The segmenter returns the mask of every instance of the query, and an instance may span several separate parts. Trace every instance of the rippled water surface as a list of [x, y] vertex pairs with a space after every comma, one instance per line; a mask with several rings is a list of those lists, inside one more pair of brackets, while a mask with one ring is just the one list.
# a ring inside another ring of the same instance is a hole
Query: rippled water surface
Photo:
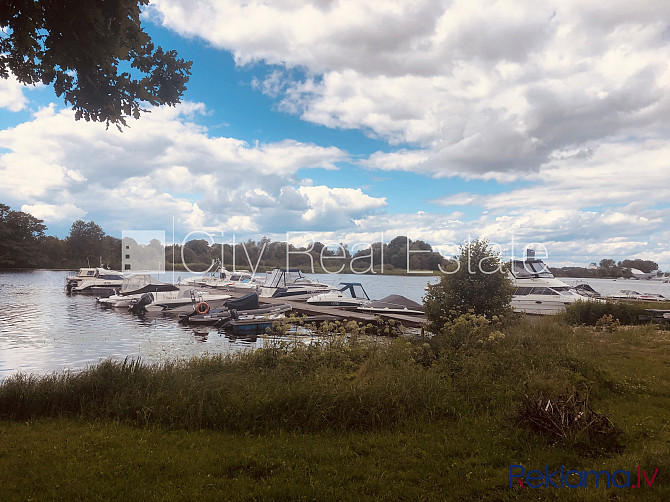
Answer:
[[[236, 338], [222, 330], [205, 327], [194, 328], [178, 324], [174, 316], [139, 317], [126, 311], [102, 308], [98, 305], [94, 297], [81, 295], [69, 296], [64, 293], [65, 276], [72, 272], [38, 270], [22, 272], [0, 272], [0, 380], [18, 372], [42, 374], [70, 369], [78, 370], [106, 359], [142, 358], [146, 362], [157, 362], [172, 359], [256, 349], [268, 342], [265, 337]], [[397, 292], [420, 302], [428, 279], [419, 277], [394, 277], [315, 275], [314, 279], [334, 284], [344, 281], [363, 282], [371, 298], [379, 298]]]
[[0, 379], [18, 371], [42, 374], [64, 369], [81, 369], [107, 358], [139, 358], [152, 362], [177, 358], [188, 358], [209, 353], [224, 353], [257, 348], [264, 343], [263, 338], [235, 338], [215, 329], [201, 328], [195, 329], [179, 325], [174, 317], [163, 316], [143, 317], [135, 316], [125, 311], [101, 308], [91, 296], [67, 296], [63, 289], [66, 272], [38, 270], [40, 271], [0, 273]]

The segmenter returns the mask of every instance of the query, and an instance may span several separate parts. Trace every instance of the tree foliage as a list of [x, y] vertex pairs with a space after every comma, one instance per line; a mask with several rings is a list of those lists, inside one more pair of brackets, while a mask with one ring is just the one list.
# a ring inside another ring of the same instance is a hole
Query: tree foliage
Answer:
[[141, 7], [149, 0], [3, 0], [0, 9], [0, 27], [5, 32], [0, 35], [0, 76], [7, 79], [11, 73], [22, 83], [30, 85], [40, 83], [52, 85], [57, 95], [75, 110], [75, 118], [124, 125], [127, 117], [139, 118], [142, 102], [155, 106], [163, 104], [173, 105], [179, 102], [190, 74], [191, 63], [177, 57], [176, 51], [167, 51], [155, 46], [140, 24]]
[[619, 262], [618, 266], [622, 268], [635, 269], [639, 270], [644, 273], [650, 273], [659, 269], [658, 263], [650, 260], [634, 259], [626, 259]]
[[66, 241], [67, 247], [71, 256], [81, 256], [90, 261], [91, 266], [97, 266], [99, 258], [103, 255], [103, 240], [105, 234], [101, 227], [92, 221], [88, 222], [81, 220], [77, 220], [72, 224], [69, 235]]
[[37, 267], [35, 259], [40, 241], [44, 239], [44, 231], [46, 227], [41, 220], [27, 213], [19, 211], [13, 211], [6, 204], [0, 204], [0, 268], [10, 268]]
[[430, 286], [424, 300], [424, 310], [434, 332], [440, 331], [441, 327], [457, 318], [470, 312], [491, 319], [495, 316], [505, 316], [511, 314], [512, 310], [510, 305], [514, 289], [512, 282], [503, 266], [500, 256], [491, 249], [486, 240], [474, 240], [460, 247], [460, 255], [458, 259], [442, 277], [439, 283]]

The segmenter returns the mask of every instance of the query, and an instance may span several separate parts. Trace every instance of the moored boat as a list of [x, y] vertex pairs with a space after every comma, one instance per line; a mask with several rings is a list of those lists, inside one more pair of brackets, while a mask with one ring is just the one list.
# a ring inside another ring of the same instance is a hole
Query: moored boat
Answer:
[[300, 269], [285, 269], [277, 268], [268, 274], [265, 283], [259, 289], [259, 296], [276, 298], [285, 297], [294, 300], [305, 300], [317, 294], [331, 291], [334, 288], [330, 285], [314, 281], [303, 275]]
[[193, 310], [189, 313], [180, 316], [180, 323], [199, 325], [212, 325], [216, 327], [225, 327], [229, 321], [240, 320], [251, 320], [256, 319], [260, 320], [272, 318], [276, 320], [280, 315], [291, 310], [291, 305], [287, 303], [283, 304], [261, 305], [259, 302], [259, 296], [255, 293], [250, 293], [239, 298], [226, 300], [220, 307], [203, 311]]
[[526, 260], [510, 260], [510, 272], [515, 288], [511, 304], [516, 311], [536, 315], [548, 315], [563, 312], [566, 306], [578, 301], [589, 300], [587, 296], [581, 295], [566, 283], [554, 277], [550, 270], [541, 259], [535, 258], [534, 250], [527, 250]]
[[307, 299], [307, 303], [312, 305], [331, 306], [342, 308], [350, 308], [354, 309], [368, 304], [372, 301], [365, 291], [361, 283], [341, 283], [339, 288], [323, 293], [318, 294]]
[[121, 287], [123, 283], [123, 273], [119, 271], [115, 271], [99, 267], [94, 268], [80, 268], [76, 276], [67, 276], [65, 288], [68, 294], [75, 293], [93, 293], [97, 290], [101, 289], [108, 290], [116, 289]]

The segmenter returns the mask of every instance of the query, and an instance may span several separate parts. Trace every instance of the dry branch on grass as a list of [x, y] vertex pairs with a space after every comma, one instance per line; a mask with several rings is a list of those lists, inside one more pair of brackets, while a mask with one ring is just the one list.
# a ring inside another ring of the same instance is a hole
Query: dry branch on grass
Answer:
[[539, 434], [558, 440], [564, 440], [577, 434], [586, 434], [590, 439], [605, 438], [616, 438], [622, 431], [612, 423], [608, 417], [593, 410], [588, 400], [588, 396], [582, 397], [575, 392], [566, 396], [561, 396], [553, 399], [542, 396], [533, 397], [525, 396], [518, 418], [518, 423]]

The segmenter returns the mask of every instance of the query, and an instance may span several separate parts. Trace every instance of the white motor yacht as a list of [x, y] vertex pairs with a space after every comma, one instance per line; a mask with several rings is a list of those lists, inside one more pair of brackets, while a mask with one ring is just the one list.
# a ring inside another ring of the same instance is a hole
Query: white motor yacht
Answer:
[[511, 304], [516, 311], [523, 312], [528, 314], [543, 315], [555, 314], [564, 311], [566, 306], [577, 301], [584, 301], [590, 299], [585, 296], [581, 295], [566, 283], [554, 277], [550, 270], [542, 260], [535, 258], [533, 250], [527, 250], [526, 260], [510, 260], [510, 274], [516, 287]]

